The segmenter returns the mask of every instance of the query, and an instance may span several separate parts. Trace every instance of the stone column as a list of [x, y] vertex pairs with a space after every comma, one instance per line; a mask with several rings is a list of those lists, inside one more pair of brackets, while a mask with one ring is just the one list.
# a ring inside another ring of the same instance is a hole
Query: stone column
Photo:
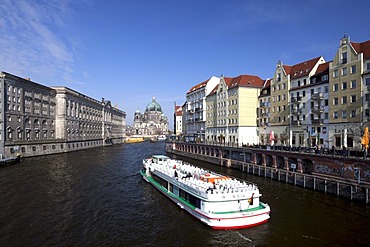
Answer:
[[266, 155], [264, 154], [262, 154], [262, 166], [266, 166]]
[[277, 165], [276, 156], [273, 155], [272, 158], [272, 167], [276, 169], [277, 169]]
[[251, 162], [252, 164], [256, 165], [257, 163], [257, 158], [255, 153], [252, 153]]
[[289, 158], [288, 157], [284, 157], [284, 165], [286, 170], [289, 171]]
[[297, 159], [297, 164], [298, 162], [297, 167], [297, 171], [301, 173], [303, 173], [302, 160], [303, 159]]

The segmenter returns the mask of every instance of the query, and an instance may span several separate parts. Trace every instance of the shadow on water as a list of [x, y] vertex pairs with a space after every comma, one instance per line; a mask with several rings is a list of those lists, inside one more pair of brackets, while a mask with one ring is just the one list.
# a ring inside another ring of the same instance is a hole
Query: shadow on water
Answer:
[[201, 223], [169, 200], [141, 178], [139, 171], [142, 166], [142, 160], [154, 154], [165, 154], [164, 143], [145, 143], [126, 144], [62, 154], [24, 159], [20, 164], [0, 168], [0, 232], [1, 246], [172, 246], [356, 246], [369, 243], [369, 206], [353, 202], [263, 178], [254, 176], [230, 169], [192, 160], [187, 160], [194, 164], [258, 184], [262, 195], [262, 201], [269, 203], [272, 209], [270, 221], [266, 224], [253, 228], [228, 231], [214, 231]]

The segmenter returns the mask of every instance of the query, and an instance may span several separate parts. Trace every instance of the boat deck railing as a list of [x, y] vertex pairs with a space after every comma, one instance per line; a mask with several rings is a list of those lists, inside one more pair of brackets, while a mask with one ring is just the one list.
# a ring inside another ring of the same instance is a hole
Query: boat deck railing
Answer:
[[184, 185], [189, 189], [198, 194], [206, 198], [215, 200], [216, 199], [245, 199], [250, 198], [252, 193], [254, 193], [256, 198], [260, 196], [258, 188], [255, 184], [249, 184], [244, 181], [237, 180], [236, 178], [227, 177], [227, 178], [221, 176], [215, 173], [209, 173], [212, 175], [216, 175], [220, 177], [219, 179], [215, 179], [213, 183], [202, 180], [201, 178], [210, 172], [201, 168], [193, 166], [192, 165], [175, 160], [171, 160], [164, 164], [151, 164], [154, 168], [167, 176]]

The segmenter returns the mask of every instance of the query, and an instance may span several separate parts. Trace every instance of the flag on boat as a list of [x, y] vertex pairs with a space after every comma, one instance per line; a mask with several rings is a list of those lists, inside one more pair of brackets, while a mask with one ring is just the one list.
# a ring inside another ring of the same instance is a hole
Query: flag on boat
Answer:
[[369, 134], [368, 127], [366, 127], [364, 131], [363, 138], [362, 136], [361, 144], [364, 145], [364, 148], [367, 149], [369, 144]]

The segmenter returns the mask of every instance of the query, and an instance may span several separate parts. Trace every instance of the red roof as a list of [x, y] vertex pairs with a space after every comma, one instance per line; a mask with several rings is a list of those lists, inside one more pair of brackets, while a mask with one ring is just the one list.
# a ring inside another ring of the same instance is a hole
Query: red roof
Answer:
[[[265, 82], [265, 81], [258, 77], [259, 76], [249, 75], [241, 75], [234, 78], [226, 77], [224, 77], [224, 80], [228, 88], [228, 89], [237, 87], [241, 86], [250, 87], [255, 87], [262, 88]], [[218, 86], [218, 84], [211, 92], [209, 95], [215, 94], [217, 92]]]
[[320, 56], [304, 62], [294, 65], [291, 68], [290, 74], [292, 79], [300, 78], [301, 77], [306, 76], [311, 72], [313, 68], [320, 59], [322, 57]]
[[287, 65], [283, 65], [283, 68], [287, 75], [291, 75], [290, 74], [292, 67], [292, 66]]
[[182, 116], [182, 107], [180, 106], [175, 106], [175, 115], [178, 116]]
[[259, 87], [259, 88], [263, 87], [264, 81], [260, 77], [252, 75], [241, 75], [234, 78], [225, 78], [225, 81], [228, 87], [228, 88], [232, 88], [241, 86], [252, 87]]
[[329, 63], [332, 62], [332, 61], [328, 62], [327, 62], [319, 65], [317, 69], [315, 74], [313, 75], [318, 75], [324, 72], [327, 72], [328, 74], [329, 70]]
[[355, 42], [350, 42], [350, 43], [357, 53], [363, 53], [364, 59], [369, 59], [370, 57], [370, 40], [367, 41], [359, 43]]
[[267, 88], [271, 86], [271, 83], [272, 79], [269, 79], [265, 81], [263, 88]]
[[187, 94], [199, 89], [206, 86], [208, 81], [211, 79], [208, 79], [192, 87], [187, 93]]

